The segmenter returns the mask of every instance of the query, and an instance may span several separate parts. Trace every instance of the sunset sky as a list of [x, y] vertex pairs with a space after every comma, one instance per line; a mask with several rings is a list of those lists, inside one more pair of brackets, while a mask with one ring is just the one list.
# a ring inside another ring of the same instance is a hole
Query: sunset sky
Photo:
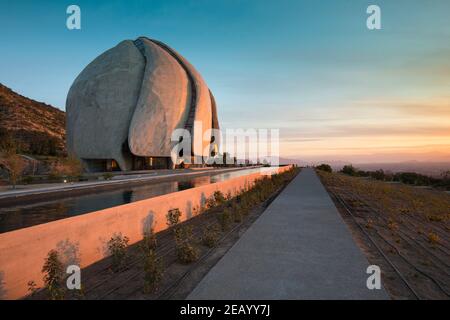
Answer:
[[[340, 160], [359, 162], [386, 162], [412, 160], [433, 161], [450, 161], [450, 27], [448, 21], [450, 6], [449, 0], [343, 1], [267, 1], [263, 0], [119, 1], [0, 1], [1, 48], [0, 53], [0, 82], [26, 96], [64, 109], [66, 95], [72, 82], [85, 66], [99, 54], [123, 40], [143, 35], [164, 41], [186, 57], [201, 73], [216, 97], [222, 127], [239, 128], [280, 128], [281, 156], [311, 161]], [[65, 28], [66, 8], [71, 4], [80, 5], [82, 13], [82, 30], [70, 31]], [[366, 27], [366, 9], [369, 4], [379, 4], [382, 14], [382, 30], [369, 31]]]

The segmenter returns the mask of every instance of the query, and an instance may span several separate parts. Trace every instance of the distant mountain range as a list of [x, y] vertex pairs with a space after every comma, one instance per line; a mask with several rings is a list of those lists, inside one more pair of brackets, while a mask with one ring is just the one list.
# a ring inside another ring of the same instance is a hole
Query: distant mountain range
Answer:
[[[440, 176], [442, 172], [450, 170], [450, 162], [428, 162], [411, 160], [411, 161], [376, 163], [354, 163], [353, 166], [361, 170], [368, 171], [374, 171], [380, 169], [392, 172], [414, 172], [426, 175], [438, 177]], [[352, 164], [350, 161], [334, 160], [336, 161], [306, 161], [299, 159], [280, 158], [280, 164], [295, 164], [299, 166], [306, 166], [317, 165], [323, 163], [327, 163], [335, 170], [341, 170], [344, 165]]]
[[0, 84], [0, 133], [1, 139], [11, 138], [19, 143], [21, 152], [33, 154], [58, 155], [66, 153], [65, 140], [65, 113], [62, 111], [50, 105], [33, 100], [23, 96]]
[[368, 171], [372, 171], [382, 169], [385, 171], [398, 172], [414, 172], [426, 175], [435, 177], [439, 177], [443, 172], [450, 170], [450, 162], [433, 162], [411, 161], [404, 161], [406, 162], [386, 163], [373, 163], [375, 164], [367, 163], [353, 165], [362, 170]]

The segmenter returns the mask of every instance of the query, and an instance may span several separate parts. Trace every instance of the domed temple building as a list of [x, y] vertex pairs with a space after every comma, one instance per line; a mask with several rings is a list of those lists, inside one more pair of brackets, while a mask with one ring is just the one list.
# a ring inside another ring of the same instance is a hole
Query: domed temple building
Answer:
[[[191, 157], [201, 157], [212, 140], [211, 148], [217, 151], [218, 146], [211, 134], [210, 129], [219, 129], [216, 105], [214, 98], [200, 74], [185, 58], [162, 42], [141, 37], [136, 40], [125, 40], [102, 54], [89, 64], [75, 80], [69, 91], [66, 104], [67, 120], [67, 145], [69, 153], [79, 158], [88, 171], [137, 170], [164, 168], [172, 168], [176, 165], [171, 160], [171, 151], [176, 142], [171, 141], [172, 132], [176, 129], [187, 129], [192, 137], [192, 141], [203, 138], [201, 143], [192, 143]], [[194, 122], [201, 123], [202, 130], [194, 130]]]

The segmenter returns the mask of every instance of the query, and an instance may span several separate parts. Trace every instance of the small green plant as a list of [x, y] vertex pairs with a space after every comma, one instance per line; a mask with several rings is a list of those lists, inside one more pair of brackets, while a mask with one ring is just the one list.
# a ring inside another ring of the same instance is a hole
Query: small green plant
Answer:
[[232, 214], [232, 218], [234, 222], [238, 223], [242, 222], [243, 218], [243, 214], [238, 203], [237, 202], [233, 202], [232, 201], [230, 210]]
[[26, 175], [28, 176], [24, 176], [22, 179], [22, 183], [27, 184], [31, 184], [34, 180], [32, 176]]
[[80, 289], [74, 290], [72, 290], [72, 297], [77, 300], [81, 300], [85, 299], [85, 289], [83, 285], [84, 284], [79, 285], [81, 286]]
[[256, 205], [260, 202], [260, 198], [259, 195], [255, 189], [255, 192], [251, 192], [249, 195], [249, 199], [250, 207], [252, 207]]
[[111, 173], [109, 172], [105, 173], [103, 175], [104, 180], [110, 180], [115, 176]]
[[163, 267], [161, 262], [158, 258], [154, 250], [149, 250], [151, 251], [146, 252], [144, 256], [144, 293], [151, 293], [155, 291], [162, 278], [163, 274]]
[[140, 247], [143, 253], [149, 252], [155, 250], [156, 250], [156, 248], [157, 242], [155, 233], [152, 227], [151, 229], [144, 233], [144, 239], [143, 237], [141, 244], [140, 242]]
[[388, 228], [392, 230], [397, 230], [398, 228], [398, 224], [391, 218], [389, 218], [388, 221]]
[[442, 216], [430, 214], [428, 215], [427, 216], [428, 220], [432, 222], [440, 222], [444, 220], [444, 217]]
[[403, 215], [411, 214], [410, 213], [410, 209], [408, 208], [401, 208], [400, 210], [399, 208], [399, 213]]
[[435, 233], [433, 232], [429, 232], [428, 235], [428, 240], [431, 244], [435, 245], [441, 243], [440, 237]]
[[201, 209], [198, 205], [192, 208], [192, 215], [195, 216], [201, 213]]
[[245, 195], [241, 197], [238, 207], [240, 211], [243, 215], [247, 215], [249, 213], [251, 206], [250, 202], [247, 195]]
[[221, 191], [217, 190], [219, 191], [215, 191], [213, 195], [215, 202], [216, 205], [223, 205], [226, 201], [226, 199], [224, 195]]
[[107, 242], [108, 251], [112, 258], [112, 269], [115, 273], [120, 270], [126, 261], [127, 255], [127, 249], [129, 241], [129, 238], [120, 234], [114, 236]]
[[210, 209], [214, 208], [217, 205], [214, 196], [210, 196], [212, 197], [207, 198], [205, 202], [205, 208], [209, 210]]
[[188, 243], [179, 246], [178, 251], [178, 258], [180, 262], [184, 264], [188, 264], [194, 262], [198, 259], [199, 255], [198, 249]]
[[219, 233], [218, 226], [215, 224], [207, 226], [203, 229], [202, 239], [202, 243], [209, 248], [211, 248], [215, 247], [219, 238]]
[[192, 244], [193, 240], [193, 233], [191, 227], [185, 227], [183, 228], [177, 228], [175, 231], [175, 238], [176, 248], [178, 259], [181, 263], [186, 264], [193, 262], [197, 260], [199, 256], [199, 252], [197, 248]]
[[42, 269], [42, 273], [44, 273], [43, 282], [44, 280], [45, 288], [48, 293], [49, 298], [53, 300], [60, 300], [64, 298], [65, 292], [63, 285], [64, 275], [64, 268], [62, 262], [60, 261], [58, 252], [55, 250], [51, 250], [48, 254]]
[[175, 209], [170, 209], [166, 215], [167, 225], [170, 228], [175, 226], [180, 222], [181, 212], [178, 208], [173, 208]]
[[31, 296], [34, 296], [37, 292], [39, 289], [37, 287], [37, 283], [36, 285], [35, 281], [29, 281], [27, 284], [28, 288], [28, 292], [29, 292]]
[[224, 231], [228, 230], [231, 224], [233, 218], [231, 210], [229, 208], [225, 208], [222, 212], [219, 213], [217, 217], [222, 231]]

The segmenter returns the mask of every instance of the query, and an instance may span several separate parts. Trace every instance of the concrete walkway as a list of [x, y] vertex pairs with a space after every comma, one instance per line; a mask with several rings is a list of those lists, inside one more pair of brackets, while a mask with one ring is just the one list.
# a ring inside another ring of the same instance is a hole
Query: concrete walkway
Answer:
[[368, 262], [353, 240], [349, 231], [328, 194], [313, 169], [303, 169], [301, 173], [296, 177], [216, 265], [210, 271], [188, 297], [188, 299], [389, 299], [384, 290], [369, 290], [366, 286]]

